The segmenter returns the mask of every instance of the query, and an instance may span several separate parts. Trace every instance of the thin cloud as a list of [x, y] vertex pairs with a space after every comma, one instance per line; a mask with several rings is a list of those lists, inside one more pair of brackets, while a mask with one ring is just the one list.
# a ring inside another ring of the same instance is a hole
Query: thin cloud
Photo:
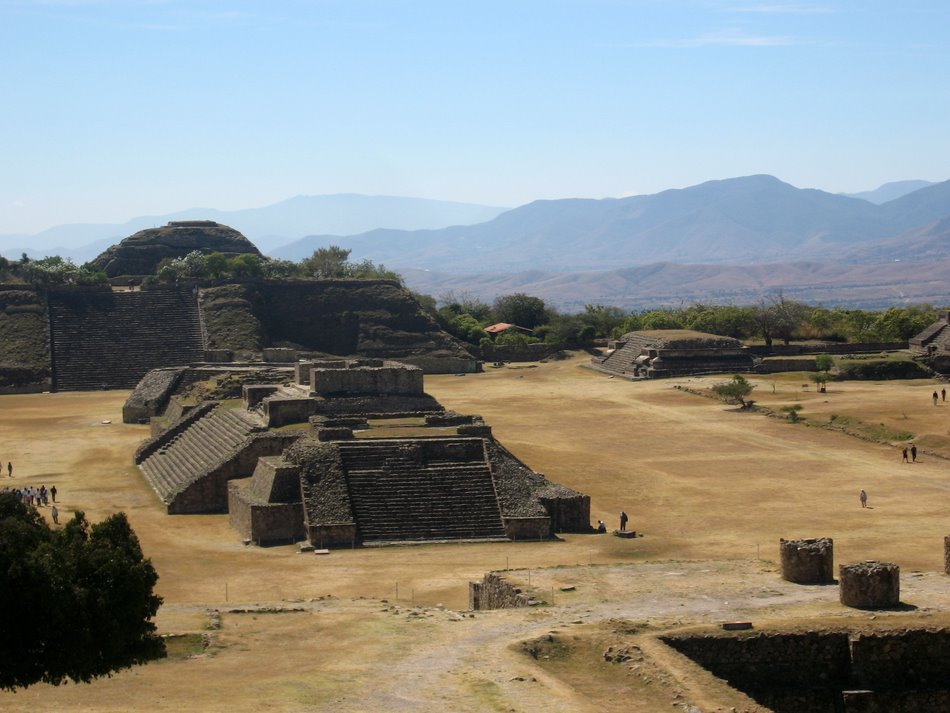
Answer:
[[780, 4], [782, 3], [770, 4], [757, 4], [727, 7], [725, 11], [741, 13], [772, 14], [827, 14], [837, 12], [834, 8], [828, 6], [818, 5], [796, 4]]
[[760, 35], [751, 35], [738, 31], [732, 30], [716, 33], [710, 33], [691, 38], [669, 39], [662, 39], [653, 41], [640, 46], [667, 48], [696, 48], [716, 46], [747, 47], [770, 47], [791, 46], [804, 44], [803, 40], [788, 36]]

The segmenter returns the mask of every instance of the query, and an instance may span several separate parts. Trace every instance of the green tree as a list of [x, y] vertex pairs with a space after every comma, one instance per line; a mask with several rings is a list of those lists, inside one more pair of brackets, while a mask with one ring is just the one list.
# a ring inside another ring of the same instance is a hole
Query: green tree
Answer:
[[499, 322], [506, 322], [530, 329], [545, 323], [549, 321], [551, 314], [543, 300], [523, 293], [514, 294], [498, 297], [493, 304], [494, 318]]
[[713, 391], [722, 398], [732, 401], [738, 401], [744, 408], [746, 405], [745, 398], [751, 393], [754, 387], [747, 379], [740, 374], [734, 374], [730, 381], [712, 386]]
[[51, 529], [37, 512], [11, 494], [0, 494], [0, 620], [0, 689], [15, 689], [42, 681], [56, 685], [66, 680], [86, 682], [114, 671], [164, 656], [164, 642], [156, 634], [153, 619], [162, 600], [152, 592], [158, 577], [149, 560], [145, 558], [124, 514], [120, 513], [90, 527], [83, 514], [78, 512], [63, 528]]
[[640, 314], [641, 330], [653, 330], [680, 329], [684, 328], [683, 322], [676, 317], [672, 312], [665, 310], [655, 310]]
[[816, 361], [816, 366], [819, 371], [828, 372], [835, 366], [834, 358], [829, 354], [818, 354], [815, 359]]
[[310, 257], [301, 260], [300, 265], [303, 274], [309, 277], [324, 278], [339, 278], [349, 276], [348, 262], [351, 250], [334, 245], [316, 249]]

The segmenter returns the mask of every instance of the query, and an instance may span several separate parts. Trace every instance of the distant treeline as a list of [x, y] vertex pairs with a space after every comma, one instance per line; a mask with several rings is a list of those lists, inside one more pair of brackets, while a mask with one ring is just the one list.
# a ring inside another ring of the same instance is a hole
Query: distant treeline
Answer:
[[590, 346], [596, 338], [617, 338], [630, 331], [662, 329], [688, 329], [771, 345], [773, 341], [814, 340], [841, 342], [887, 342], [904, 341], [914, 336], [936, 320], [938, 309], [928, 304], [889, 308], [884, 311], [853, 310], [810, 305], [785, 298], [780, 294], [750, 306], [721, 305], [698, 303], [679, 308], [625, 311], [615, 307], [588, 304], [580, 314], [563, 314], [547, 305], [539, 298], [520, 293], [499, 297], [491, 304], [469, 297], [448, 294], [437, 300], [427, 296], [417, 296], [451, 334], [473, 345], [480, 345], [490, 338], [484, 327], [501, 321], [533, 330], [530, 336], [513, 329], [495, 338], [494, 343], [522, 344], [537, 342], [566, 347]]

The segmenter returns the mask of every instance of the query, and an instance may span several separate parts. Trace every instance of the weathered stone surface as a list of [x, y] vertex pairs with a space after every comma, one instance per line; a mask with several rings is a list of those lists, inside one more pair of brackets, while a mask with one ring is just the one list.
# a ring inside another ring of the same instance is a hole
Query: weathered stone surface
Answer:
[[872, 561], [839, 565], [840, 602], [847, 606], [859, 608], [881, 608], [896, 607], [900, 602], [899, 569], [897, 564]]
[[506, 580], [506, 578], [494, 572], [486, 573], [481, 582], [470, 582], [469, 589], [469, 610], [480, 610], [522, 607], [529, 606], [530, 596]]
[[173, 221], [162, 227], [142, 230], [112, 246], [93, 260], [91, 264], [111, 277], [126, 275], [153, 275], [159, 263], [166, 258], [180, 258], [194, 251], [205, 253], [219, 252], [229, 256], [244, 254], [260, 255], [259, 251], [251, 242], [235, 229], [212, 221]]
[[161, 414], [168, 404], [169, 399], [185, 369], [185, 367], [153, 369], [141, 379], [123, 406], [123, 423], [147, 423], [150, 418]]
[[788, 540], [780, 539], [781, 574], [783, 579], [792, 582], [803, 584], [833, 583], [833, 540], [829, 538], [809, 538], [811, 539]]

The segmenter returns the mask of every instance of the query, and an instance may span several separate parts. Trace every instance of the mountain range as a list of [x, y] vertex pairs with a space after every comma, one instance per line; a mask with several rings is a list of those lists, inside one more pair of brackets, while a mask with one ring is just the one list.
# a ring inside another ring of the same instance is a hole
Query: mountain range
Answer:
[[[317, 247], [333, 243], [352, 249], [354, 258], [366, 257], [398, 270], [408, 268], [453, 272], [546, 270], [551, 271], [602, 270], [666, 262], [735, 264], [828, 259], [860, 261], [861, 249], [872, 254], [875, 241], [895, 240], [914, 230], [916, 235], [950, 214], [950, 181], [929, 185], [881, 204], [812, 189], [798, 189], [771, 176], [759, 175], [708, 182], [693, 187], [665, 191], [654, 195], [599, 200], [581, 199], [538, 201], [504, 212], [489, 222], [431, 230], [376, 230], [353, 236], [311, 236], [272, 251], [275, 256], [299, 260]], [[900, 242], [896, 243], [891, 258], [900, 258]]]
[[[950, 302], [950, 182], [901, 181], [861, 194], [847, 195], [797, 188], [766, 174], [712, 181], [682, 189], [625, 198], [540, 200], [512, 209], [405, 198], [351, 195], [298, 197], [263, 208], [237, 211], [193, 210], [162, 216], [136, 218], [120, 226], [60, 226], [20, 240], [19, 245], [70, 245], [27, 253], [60, 254], [83, 262], [134, 231], [180, 218], [214, 219], [241, 230], [269, 256], [299, 260], [320, 247], [336, 244], [352, 250], [352, 259], [369, 259], [401, 272], [412, 289], [430, 294], [464, 293], [490, 300], [499, 294], [521, 291], [539, 296], [562, 309], [573, 310], [587, 303], [613, 304], [627, 308], [705, 300], [747, 303], [774, 289], [807, 301], [875, 308], [901, 302]], [[19, 257], [19, 248], [10, 249], [10, 236], [0, 236], [0, 250], [10, 257]], [[306, 235], [315, 225], [320, 233]]]
[[265, 207], [227, 211], [203, 208], [195, 208], [163, 215], [137, 217], [121, 224], [72, 224], [55, 226], [33, 235], [0, 235], [0, 252], [8, 257], [19, 257], [23, 251], [32, 257], [59, 255], [81, 262], [88, 261], [113, 244], [142, 229], [161, 226], [172, 220], [201, 219], [212, 220], [234, 227], [251, 240], [263, 253], [316, 231], [337, 234], [354, 234], [382, 227], [407, 229], [438, 228], [450, 225], [478, 223], [492, 219], [506, 209], [498, 207], [406, 197], [337, 194], [316, 196], [298, 196]]

